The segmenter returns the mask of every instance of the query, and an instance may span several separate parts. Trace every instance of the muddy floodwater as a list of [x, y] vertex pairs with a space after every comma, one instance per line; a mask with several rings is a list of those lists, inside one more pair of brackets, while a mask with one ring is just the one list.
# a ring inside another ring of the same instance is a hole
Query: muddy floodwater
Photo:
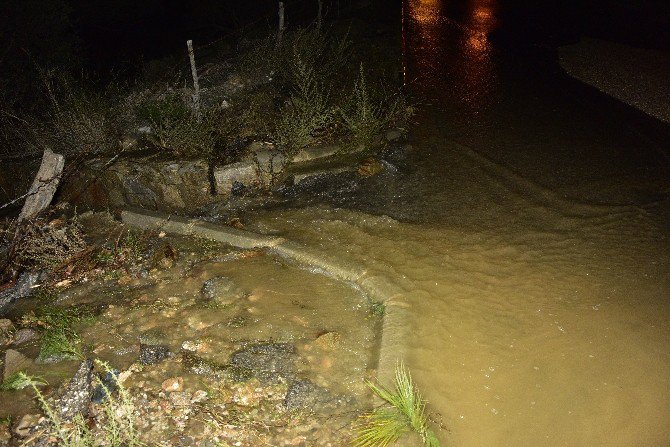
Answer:
[[370, 271], [391, 277], [408, 292], [402, 298], [410, 309], [406, 342], [397, 349], [411, 369], [434, 414], [446, 428], [439, 433], [446, 446], [657, 446], [670, 444], [670, 279], [668, 127], [575, 81], [558, 69], [550, 42], [525, 42], [505, 33], [502, 6], [493, 1], [408, 0], [402, 18], [406, 81], [421, 105], [405, 167], [356, 184], [344, 178], [334, 192], [305, 199], [312, 207], [268, 211], [254, 218], [256, 230], [277, 233], [365, 265]]

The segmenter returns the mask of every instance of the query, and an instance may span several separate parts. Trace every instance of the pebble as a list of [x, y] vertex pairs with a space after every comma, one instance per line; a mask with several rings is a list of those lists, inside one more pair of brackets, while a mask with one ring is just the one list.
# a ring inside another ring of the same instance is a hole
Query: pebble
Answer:
[[42, 416], [39, 414], [25, 414], [20, 420], [16, 427], [15, 426], [14, 432], [17, 436], [22, 438], [26, 437], [30, 434], [32, 429], [38, 425]]
[[183, 391], [184, 381], [183, 377], [173, 377], [166, 380], [162, 382], [162, 389], [167, 392], [174, 392]]
[[12, 344], [16, 346], [26, 343], [34, 339], [37, 334], [35, 330], [28, 328], [22, 328], [15, 332]]

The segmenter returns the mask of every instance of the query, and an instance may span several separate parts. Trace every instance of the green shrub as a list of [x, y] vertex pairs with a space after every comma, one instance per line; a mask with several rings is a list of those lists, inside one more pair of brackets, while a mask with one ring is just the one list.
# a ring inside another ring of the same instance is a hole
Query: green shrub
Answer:
[[394, 94], [380, 93], [379, 91], [371, 90], [367, 84], [362, 63], [359, 69], [359, 76], [345, 105], [339, 109], [339, 115], [347, 132], [351, 135], [353, 145], [357, 147], [363, 146], [368, 149], [380, 143], [382, 132], [392, 126], [403, 126], [413, 113], [413, 109], [407, 105], [403, 95], [399, 93]]
[[157, 147], [171, 151], [175, 154], [190, 157], [207, 157], [212, 153], [215, 143], [215, 129], [216, 115], [214, 111], [204, 111], [199, 120], [177, 93], [170, 93], [157, 99], [147, 100], [137, 108], [137, 117], [150, 124], [151, 131], [148, 135], [149, 141]]
[[333, 112], [329, 101], [328, 94], [323, 85], [317, 78], [314, 67], [303, 60], [296, 49], [292, 63], [293, 69], [296, 73], [295, 80], [296, 84], [288, 101], [282, 110], [276, 127], [275, 138], [280, 148], [288, 153], [292, 153], [313, 142], [320, 136], [325, 134], [333, 118]]

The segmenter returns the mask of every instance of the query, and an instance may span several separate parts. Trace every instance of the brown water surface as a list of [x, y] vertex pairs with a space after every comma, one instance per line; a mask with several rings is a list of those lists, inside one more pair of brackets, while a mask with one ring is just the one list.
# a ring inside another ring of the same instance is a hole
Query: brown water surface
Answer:
[[410, 0], [404, 3], [403, 23], [406, 81], [421, 104], [404, 170], [361, 181], [358, 186], [344, 178], [336, 193], [307, 198], [312, 208], [269, 210], [258, 217], [255, 228], [279, 233], [339, 257], [365, 264], [372, 274], [385, 274], [404, 287], [411, 312], [406, 342], [396, 353], [407, 361], [432, 410], [440, 414], [447, 430], [440, 432], [446, 446], [653, 446], [670, 444], [670, 265], [668, 181], [670, 170], [662, 154], [670, 140], [669, 128], [570, 79], [557, 66], [551, 48], [529, 41], [517, 48], [495, 43], [501, 5], [493, 0], [450, 2], [435, 0]]

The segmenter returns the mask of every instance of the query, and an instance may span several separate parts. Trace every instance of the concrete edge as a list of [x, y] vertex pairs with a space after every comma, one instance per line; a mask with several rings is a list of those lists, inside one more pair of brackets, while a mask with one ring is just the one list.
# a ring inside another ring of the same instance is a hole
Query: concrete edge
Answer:
[[153, 229], [183, 235], [199, 237], [215, 240], [241, 249], [262, 248], [306, 267], [311, 270], [352, 284], [371, 299], [385, 304], [379, 344], [379, 354], [377, 360], [377, 379], [388, 385], [392, 382], [397, 364], [404, 356], [402, 341], [406, 339], [408, 304], [404, 299], [406, 291], [384, 276], [367, 276], [365, 269], [358, 265], [333, 259], [303, 245], [278, 237], [269, 237], [222, 225], [177, 216], [173, 216], [145, 210], [131, 209], [121, 211], [121, 220], [124, 224], [141, 229]]

